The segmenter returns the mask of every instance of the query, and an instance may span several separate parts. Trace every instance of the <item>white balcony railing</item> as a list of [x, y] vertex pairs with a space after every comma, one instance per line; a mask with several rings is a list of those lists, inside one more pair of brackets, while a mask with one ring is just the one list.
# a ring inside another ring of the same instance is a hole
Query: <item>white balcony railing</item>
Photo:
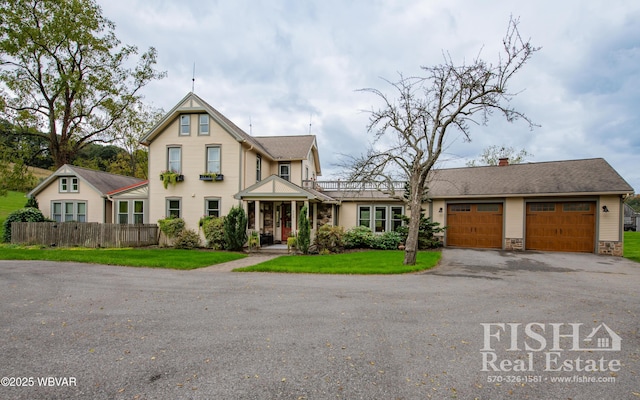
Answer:
[[303, 183], [303, 187], [323, 191], [379, 191], [388, 192], [395, 191], [393, 192], [404, 191], [406, 182], [402, 181], [394, 181], [390, 182], [382, 181], [377, 181], [373, 182], [369, 181], [342, 181], [338, 180], [334, 181], [326, 181], [304, 180]]

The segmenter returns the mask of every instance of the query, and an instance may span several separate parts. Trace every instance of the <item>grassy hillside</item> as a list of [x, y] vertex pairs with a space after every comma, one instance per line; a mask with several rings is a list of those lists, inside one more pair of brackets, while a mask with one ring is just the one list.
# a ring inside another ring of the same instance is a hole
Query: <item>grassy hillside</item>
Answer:
[[23, 208], [26, 203], [27, 199], [24, 193], [19, 192], [9, 191], [7, 196], [0, 196], [0, 227], [4, 222], [8, 214], [18, 209]]

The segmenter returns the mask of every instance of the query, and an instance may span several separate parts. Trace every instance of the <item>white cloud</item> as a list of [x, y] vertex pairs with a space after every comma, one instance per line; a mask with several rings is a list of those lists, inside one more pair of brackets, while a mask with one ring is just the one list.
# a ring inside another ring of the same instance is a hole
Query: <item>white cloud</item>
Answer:
[[196, 63], [195, 91], [245, 130], [261, 135], [309, 133], [309, 118], [312, 132], [318, 136], [325, 177], [333, 173], [337, 153], [364, 151], [370, 137], [366, 135], [367, 116], [361, 112], [376, 103], [376, 96], [355, 90], [368, 87], [390, 89], [380, 78], [395, 79], [399, 71], [406, 75], [419, 74], [420, 66], [442, 63], [442, 52], [448, 52], [457, 63], [472, 59], [479, 54], [488, 61], [496, 60], [510, 15], [520, 18], [520, 33], [542, 48], [512, 82], [511, 91], [520, 92], [513, 104], [541, 126], [530, 132], [525, 122], [507, 123], [496, 116], [485, 126], [475, 127], [469, 144], [454, 134], [449, 138], [450, 146], [441, 166], [458, 166], [479, 154], [483, 148], [494, 144], [525, 148], [536, 156], [530, 161], [605, 157], [636, 189], [640, 189], [638, 161], [640, 151], [639, 118], [637, 113], [640, 55], [640, 4], [635, 1], [612, 0], [607, 2], [561, 1], [540, 0], [535, 2], [446, 0], [434, 1], [407, 0], [241, 1], [220, 0], [215, 2], [185, 1], [98, 0], [106, 17], [117, 23], [116, 34], [124, 43], [159, 49], [159, 69], [168, 71], [168, 77], [145, 88], [146, 101], [168, 110], [191, 89], [193, 68]]

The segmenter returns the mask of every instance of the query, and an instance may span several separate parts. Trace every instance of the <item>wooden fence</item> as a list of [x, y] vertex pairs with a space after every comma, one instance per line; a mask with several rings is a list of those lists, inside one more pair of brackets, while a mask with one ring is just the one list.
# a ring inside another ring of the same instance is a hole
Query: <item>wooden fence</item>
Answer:
[[158, 226], [154, 224], [141, 224], [137, 225], [68, 222], [61, 223], [50, 222], [12, 222], [11, 227], [11, 243], [26, 245], [38, 245], [64, 247], [71, 247], [76, 246], [93, 248], [104, 247], [138, 247], [158, 244]]

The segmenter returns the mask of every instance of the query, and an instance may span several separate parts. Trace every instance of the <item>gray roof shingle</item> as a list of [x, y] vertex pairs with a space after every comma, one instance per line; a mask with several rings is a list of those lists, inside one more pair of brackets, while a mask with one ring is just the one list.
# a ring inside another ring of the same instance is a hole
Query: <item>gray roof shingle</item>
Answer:
[[306, 159], [315, 141], [315, 135], [301, 135], [299, 136], [266, 136], [254, 137], [272, 156], [276, 160], [299, 160]]
[[503, 166], [491, 166], [447, 169], [434, 170], [430, 180], [429, 191], [430, 197], [435, 198], [470, 196], [531, 195], [573, 194], [578, 193], [633, 193], [633, 188], [602, 158], [518, 164]]
[[101, 171], [93, 170], [76, 166], [68, 165], [69, 168], [73, 170], [76, 174], [94, 187], [104, 195], [108, 193], [116, 190], [143, 182], [144, 180], [138, 178], [127, 176], [113, 174]]

